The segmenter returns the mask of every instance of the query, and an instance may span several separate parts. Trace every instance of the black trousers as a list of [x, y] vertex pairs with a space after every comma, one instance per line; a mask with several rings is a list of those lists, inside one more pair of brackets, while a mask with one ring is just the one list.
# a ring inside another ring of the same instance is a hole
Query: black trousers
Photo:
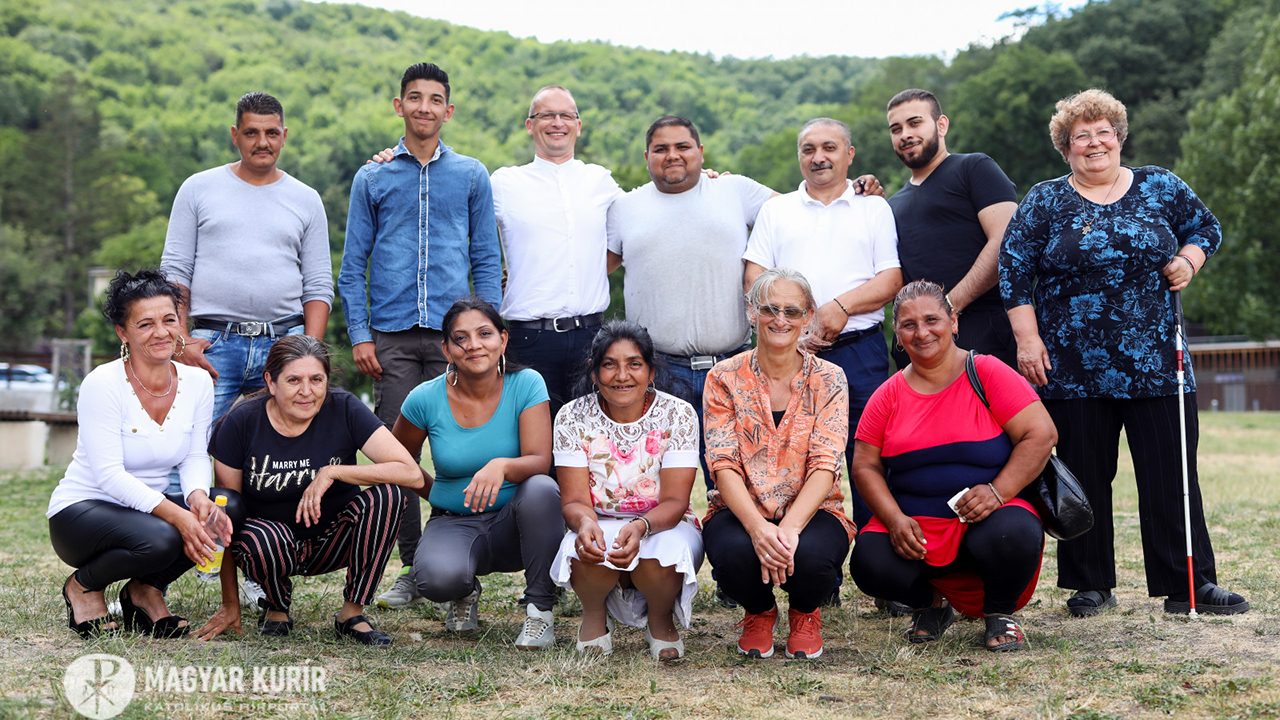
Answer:
[[[89, 591], [99, 591], [120, 580], [135, 579], [153, 587], [165, 588], [195, 565], [185, 554], [182, 536], [174, 526], [156, 516], [104, 500], [84, 500], [65, 508], [49, 519], [50, 536], [56, 554], [69, 565], [76, 568], [75, 577]], [[236, 531], [244, 523], [244, 508], [240, 495], [235, 491], [217, 488], [209, 492], [210, 499], [223, 495], [227, 497], [226, 510]], [[186, 499], [179, 493], [165, 495], [167, 499], [187, 510]]]
[[1034, 515], [1022, 507], [1006, 506], [997, 509], [981, 522], [973, 524], [964, 535], [956, 559], [944, 567], [929, 566], [924, 560], [907, 560], [895, 553], [888, 532], [863, 532], [858, 535], [849, 563], [851, 577], [863, 592], [873, 597], [894, 600], [917, 609], [932, 605], [935, 590], [929, 580], [957, 573], [973, 573], [983, 582], [983, 613], [1012, 614], [1017, 608], [1017, 602], [1040, 567], [1044, 538], [1042, 525]]
[[[1116, 584], [1111, 488], [1117, 469], [1119, 432], [1124, 429], [1133, 461], [1138, 495], [1139, 518], [1148, 592], [1153, 597], [1188, 592], [1177, 395], [1155, 398], [1131, 399], [1092, 398], [1044, 401], [1059, 432], [1057, 453], [1077, 477], [1094, 508], [1095, 525], [1089, 532], [1071, 541], [1058, 543], [1059, 587], [1078, 590], [1114, 588]], [[1196, 394], [1187, 392], [1185, 404], [1195, 587], [1216, 581], [1215, 559], [1204, 517], [1196, 467], [1198, 424]]]
[[[848, 535], [843, 524], [832, 514], [819, 509], [800, 534], [795, 556], [795, 572], [780, 587], [789, 594], [790, 607], [800, 612], [812, 612], [832, 596], [842, 578], [843, 562], [849, 546]], [[749, 534], [734, 514], [728, 509], [716, 513], [704, 523], [703, 540], [707, 558], [716, 570], [715, 577], [726, 594], [754, 614], [766, 612], [775, 606], [773, 585], [761, 582], [761, 567]]]

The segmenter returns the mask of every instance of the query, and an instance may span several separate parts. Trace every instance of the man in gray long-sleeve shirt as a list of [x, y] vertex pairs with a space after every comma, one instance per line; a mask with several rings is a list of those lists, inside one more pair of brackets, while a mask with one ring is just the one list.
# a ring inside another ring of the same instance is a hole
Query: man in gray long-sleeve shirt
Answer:
[[[302, 332], [323, 340], [334, 292], [327, 223], [323, 204], [317, 192], [275, 166], [287, 134], [282, 106], [274, 97], [262, 92], [249, 92], [239, 100], [231, 136], [240, 153], [241, 160], [199, 173], [185, 180], [174, 200], [160, 268], [170, 280], [189, 290], [192, 327], [179, 361], [208, 370], [215, 380], [214, 420], [225, 414], [240, 395], [263, 387], [263, 368], [269, 347], [282, 335]], [[180, 309], [181, 325], [185, 331], [188, 309]]]

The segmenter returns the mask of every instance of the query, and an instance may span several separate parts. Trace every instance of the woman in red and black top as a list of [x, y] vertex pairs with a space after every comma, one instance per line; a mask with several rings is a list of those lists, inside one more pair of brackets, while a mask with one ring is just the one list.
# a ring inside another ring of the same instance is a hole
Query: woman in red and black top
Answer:
[[[876, 515], [860, 532], [849, 562], [852, 577], [864, 593], [901, 602], [916, 609], [906, 638], [915, 644], [937, 639], [954, 620], [953, 606], [965, 615], [986, 617], [985, 647], [993, 651], [1019, 650], [1026, 646], [1021, 628], [1012, 614], [1027, 604], [1036, 585], [1043, 547], [1043, 528], [1032, 506], [1017, 495], [1040, 473], [1056, 440], [1056, 429], [1033, 389], [1018, 373], [991, 356], [975, 356], [976, 368], [990, 404], [989, 410], [978, 397], [966, 376], [966, 351], [954, 345], [959, 320], [939, 285], [917, 280], [901, 289], [894, 303], [894, 332], [912, 363], [883, 384], [870, 399], [857, 431], [853, 470], [859, 492]], [[958, 496], [954, 512], [947, 500]]]

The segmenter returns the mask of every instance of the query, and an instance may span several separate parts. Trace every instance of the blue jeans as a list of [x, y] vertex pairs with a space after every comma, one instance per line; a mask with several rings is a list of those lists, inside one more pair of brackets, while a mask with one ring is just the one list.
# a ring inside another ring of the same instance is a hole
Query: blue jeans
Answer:
[[[241, 395], [246, 395], [264, 387], [263, 373], [268, 352], [280, 335], [244, 336], [213, 329], [196, 329], [191, 332], [191, 337], [211, 343], [204, 351], [204, 356], [219, 374], [215, 384], [214, 404], [212, 418], [215, 423], [227, 413]], [[176, 467], [169, 473], [170, 485], [167, 492], [182, 492]], [[285, 333], [290, 335], [303, 334], [305, 325], [298, 325]]]
[[849, 480], [851, 502], [853, 510], [852, 520], [861, 529], [873, 514], [857, 492], [851, 470], [851, 463], [857, 427], [863, 411], [872, 394], [887, 379], [889, 359], [886, 342], [879, 332], [868, 335], [843, 347], [817, 353], [818, 357], [839, 366], [845, 373], [848, 384], [849, 402], [849, 427], [846, 448], [846, 469]]
[[672, 394], [690, 403], [694, 408], [699, 425], [698, 440], [699, 460], [703, 473], [705, 485], [708, 491], [714, 487], [714, 479], [710, 472], [706, 462], [705, 434], [703, 424], [703, 396], [708, 370], [695, 370], [669, 362], [668, 367], [672, 380]]

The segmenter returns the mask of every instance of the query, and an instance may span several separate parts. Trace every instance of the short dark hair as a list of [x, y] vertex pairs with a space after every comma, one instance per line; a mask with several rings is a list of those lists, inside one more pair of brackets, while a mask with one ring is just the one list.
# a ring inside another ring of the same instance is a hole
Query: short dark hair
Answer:
[[679, 126], [688, 128], [696, 145], [701, 145], [699, 133], [696, 127], [692, 121], [683, 117], [671, 115], [667, 115], [661, 117], [652, 123], [646, 132], [645, 145], [646, 152], [651, 144], [653, 136], [657, 130], [663, 127]]
[[941, 117], [942, 113], [939, 101], [933, 93], [922, 89], [907, 89], [896, 94], [889, 102], [885, 111], [891, 110], [896, 107], [907, 102], [919, 100], [927, 102], [930, 106], [932, 119], [936, 121]]
[[400, 98], [404, 97], [408, 85], [415, 80], [423, 80], [439, 82], [444, 87], [446, 103], [449, 101], [450, 92], [449, 75], [436, 64], [423, 62], [412, 65], [405, 70], [400, 83]]
[[154, 297], [166, 296], [171, 298], [177, 311], [185, 302], [184, 294], [176, 284], [169, 282], [159, 270], [151, 269], [143, 269], [134, 274], [121, 270], [109, 283], [102, 310], [107, 319], [115, 325], [123, 327], [127, 320], [131, 306], [137, 301]]
[[284, 122], [284, 111], [280, 102], [270, 94], [260, 91], [253, 91], [242, 96], [237, 103], [236, 110], [236, 126], [240, 127], [242, 116], [246, 113], [265, 115], [278, 115], [283, 126]]
[[[487, 301], [475, 296], [468, 296], [457, 300], [446, 312], [442, 319], [442, 331], [445, 343], [451, 343], [451, 333], [459, 316], [465, 312], [473, 310], [480, 312], [502, 333], [507, 333], [508, 329], [500, 313]], [[505, 363], [505, 374], [510, 375], [518, 372], [528, 367], [509, 357]]]

